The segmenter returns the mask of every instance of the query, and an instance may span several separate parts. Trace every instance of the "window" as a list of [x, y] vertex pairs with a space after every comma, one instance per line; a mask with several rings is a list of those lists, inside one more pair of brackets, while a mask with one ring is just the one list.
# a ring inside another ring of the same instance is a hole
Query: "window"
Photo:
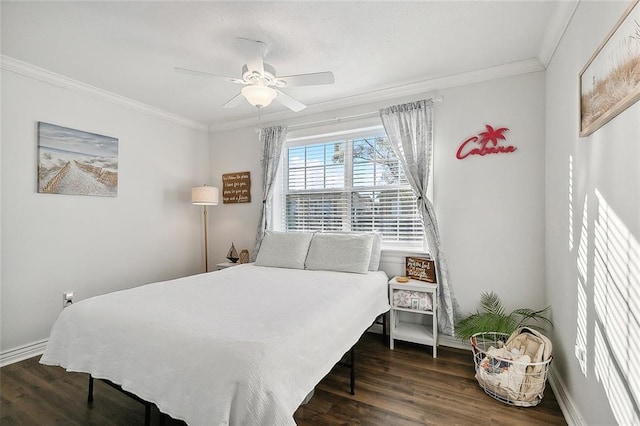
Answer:
[[286, 147], [283, 162], [282, 196], [280, 197], [282, 229], [290, 231], [376, 231], [382, 234], [384, 247], [423, 249], [423, 228], [416, 204], [416, 198], [406, 179], [399, 162], [381, 127], [372, 130], [353, 132], [340, 136], [305, 138], [301, 140], [290, 140]]

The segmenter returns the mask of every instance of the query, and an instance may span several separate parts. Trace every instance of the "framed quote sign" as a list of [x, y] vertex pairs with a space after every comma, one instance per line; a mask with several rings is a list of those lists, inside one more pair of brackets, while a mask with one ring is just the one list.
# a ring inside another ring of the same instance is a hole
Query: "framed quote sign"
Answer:
[[236, 203], [247, 203], [251, 202], [251, 185], [250, 172], [240, 172], [224, 174], [222, 176], [223, 186], [222, 193], [223, 204]]
[[406, 277], [431, 283], [436, 283], [435, 262], [431, 259], [424, 257], [406, 257]]

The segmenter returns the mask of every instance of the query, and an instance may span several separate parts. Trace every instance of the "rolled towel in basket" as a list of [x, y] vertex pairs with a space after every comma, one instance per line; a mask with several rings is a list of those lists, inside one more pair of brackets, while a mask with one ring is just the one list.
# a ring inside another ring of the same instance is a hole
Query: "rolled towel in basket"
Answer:
[[498, 348], [490, 347], [477, 370], [476, 378], [481, 386], [490, 393], [510, 401], [518, 399], [520, 395], [522, 387], [526, 379], [526, 370], [527, 366], [530, 362], [530, 358], [528, 355], [510, 351], [506, 347]]
[[505, 348], [511, 351], [515, 350], [530, 357], [530, 364], [526, 369], [526, 375], [520, 391], [520, 395], [516, 400], [528, 402], [532, 401], [542, 394], [545, 387], [547, 369], [548, 365], [547, 361], [551, 358], [552, 348], [552, 343], [548, 338], [538, 331], [527, 327], [523, 327], [513, 332], [505, 344]]
[[487, 356], [483, 359], [477, 372], [476, 377], [480, 384], [486, 389], [499, 396], [508, 400], [514, 400], [519, 397], [526, 374], [526, 367], [530, 361], [529, 356], [512, 353], [504, 347], [502, 348], [491, 348], [486, 352]]

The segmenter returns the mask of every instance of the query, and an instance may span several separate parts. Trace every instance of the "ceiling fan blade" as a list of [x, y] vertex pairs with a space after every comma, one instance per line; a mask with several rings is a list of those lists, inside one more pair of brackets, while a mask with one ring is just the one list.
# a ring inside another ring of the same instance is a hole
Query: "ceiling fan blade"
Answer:
[[275, 91], [279, 94], [275, 98], [276, 101], [285, 106], [291, 110], [295, 112], [299, 112], [306, 108], [306, 106], [283, 92], [279, 90]]
[[209, 77], [220, 78], [233, 83], [245, 85], [247, 83], [240, 79], [208, 72], [189, 69], [178, 67], [173, 68], [178, 72], [195, 75], [200, 76], [205, 76]]
[[249, 71], [259, 73], [262, 77], [264, 74], [264, 58], [266, 54], [267, 50], [267, 46], [264, 42], [256, 40], [252, 40], [247, 38], [241, 37], [237, 38], [242, 41], [243, 47], [245, 48], [248, 59], [246, 64]]
[[241, 93], [239, 93], [221, 106], [224, 108], [232, 108], [236, 107], [241, 104], [244, 99], [244, 98]]
[[329, 71], [323, 72], [303, 74], [286, 76], [278, 77], [277, 79], [286, 82], [286, 87], [293, 86], [300, 86], [317, 85], [332, 84], [336, 81], [333, 73]]

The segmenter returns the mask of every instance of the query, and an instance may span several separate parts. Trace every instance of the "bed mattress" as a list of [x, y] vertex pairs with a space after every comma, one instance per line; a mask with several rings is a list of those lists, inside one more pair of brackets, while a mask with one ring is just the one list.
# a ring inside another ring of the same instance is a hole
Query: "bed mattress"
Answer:
[[386, 275], [380, 271], [361, 274], [262, 267], [246, 264], [215, 272], [146, 285], [84, 300], [64, 309], [55, 323], [41, 363], [60, 366], [70, 371], [90, 373], [97, 378], [108, 379], [145, 400], [155, 403], [161, 411], [193, 425], [259, 424], [280, 425], [294, 424], [293, 414], [305, 397], [355, 343], [378, 315], [388, 310]]

